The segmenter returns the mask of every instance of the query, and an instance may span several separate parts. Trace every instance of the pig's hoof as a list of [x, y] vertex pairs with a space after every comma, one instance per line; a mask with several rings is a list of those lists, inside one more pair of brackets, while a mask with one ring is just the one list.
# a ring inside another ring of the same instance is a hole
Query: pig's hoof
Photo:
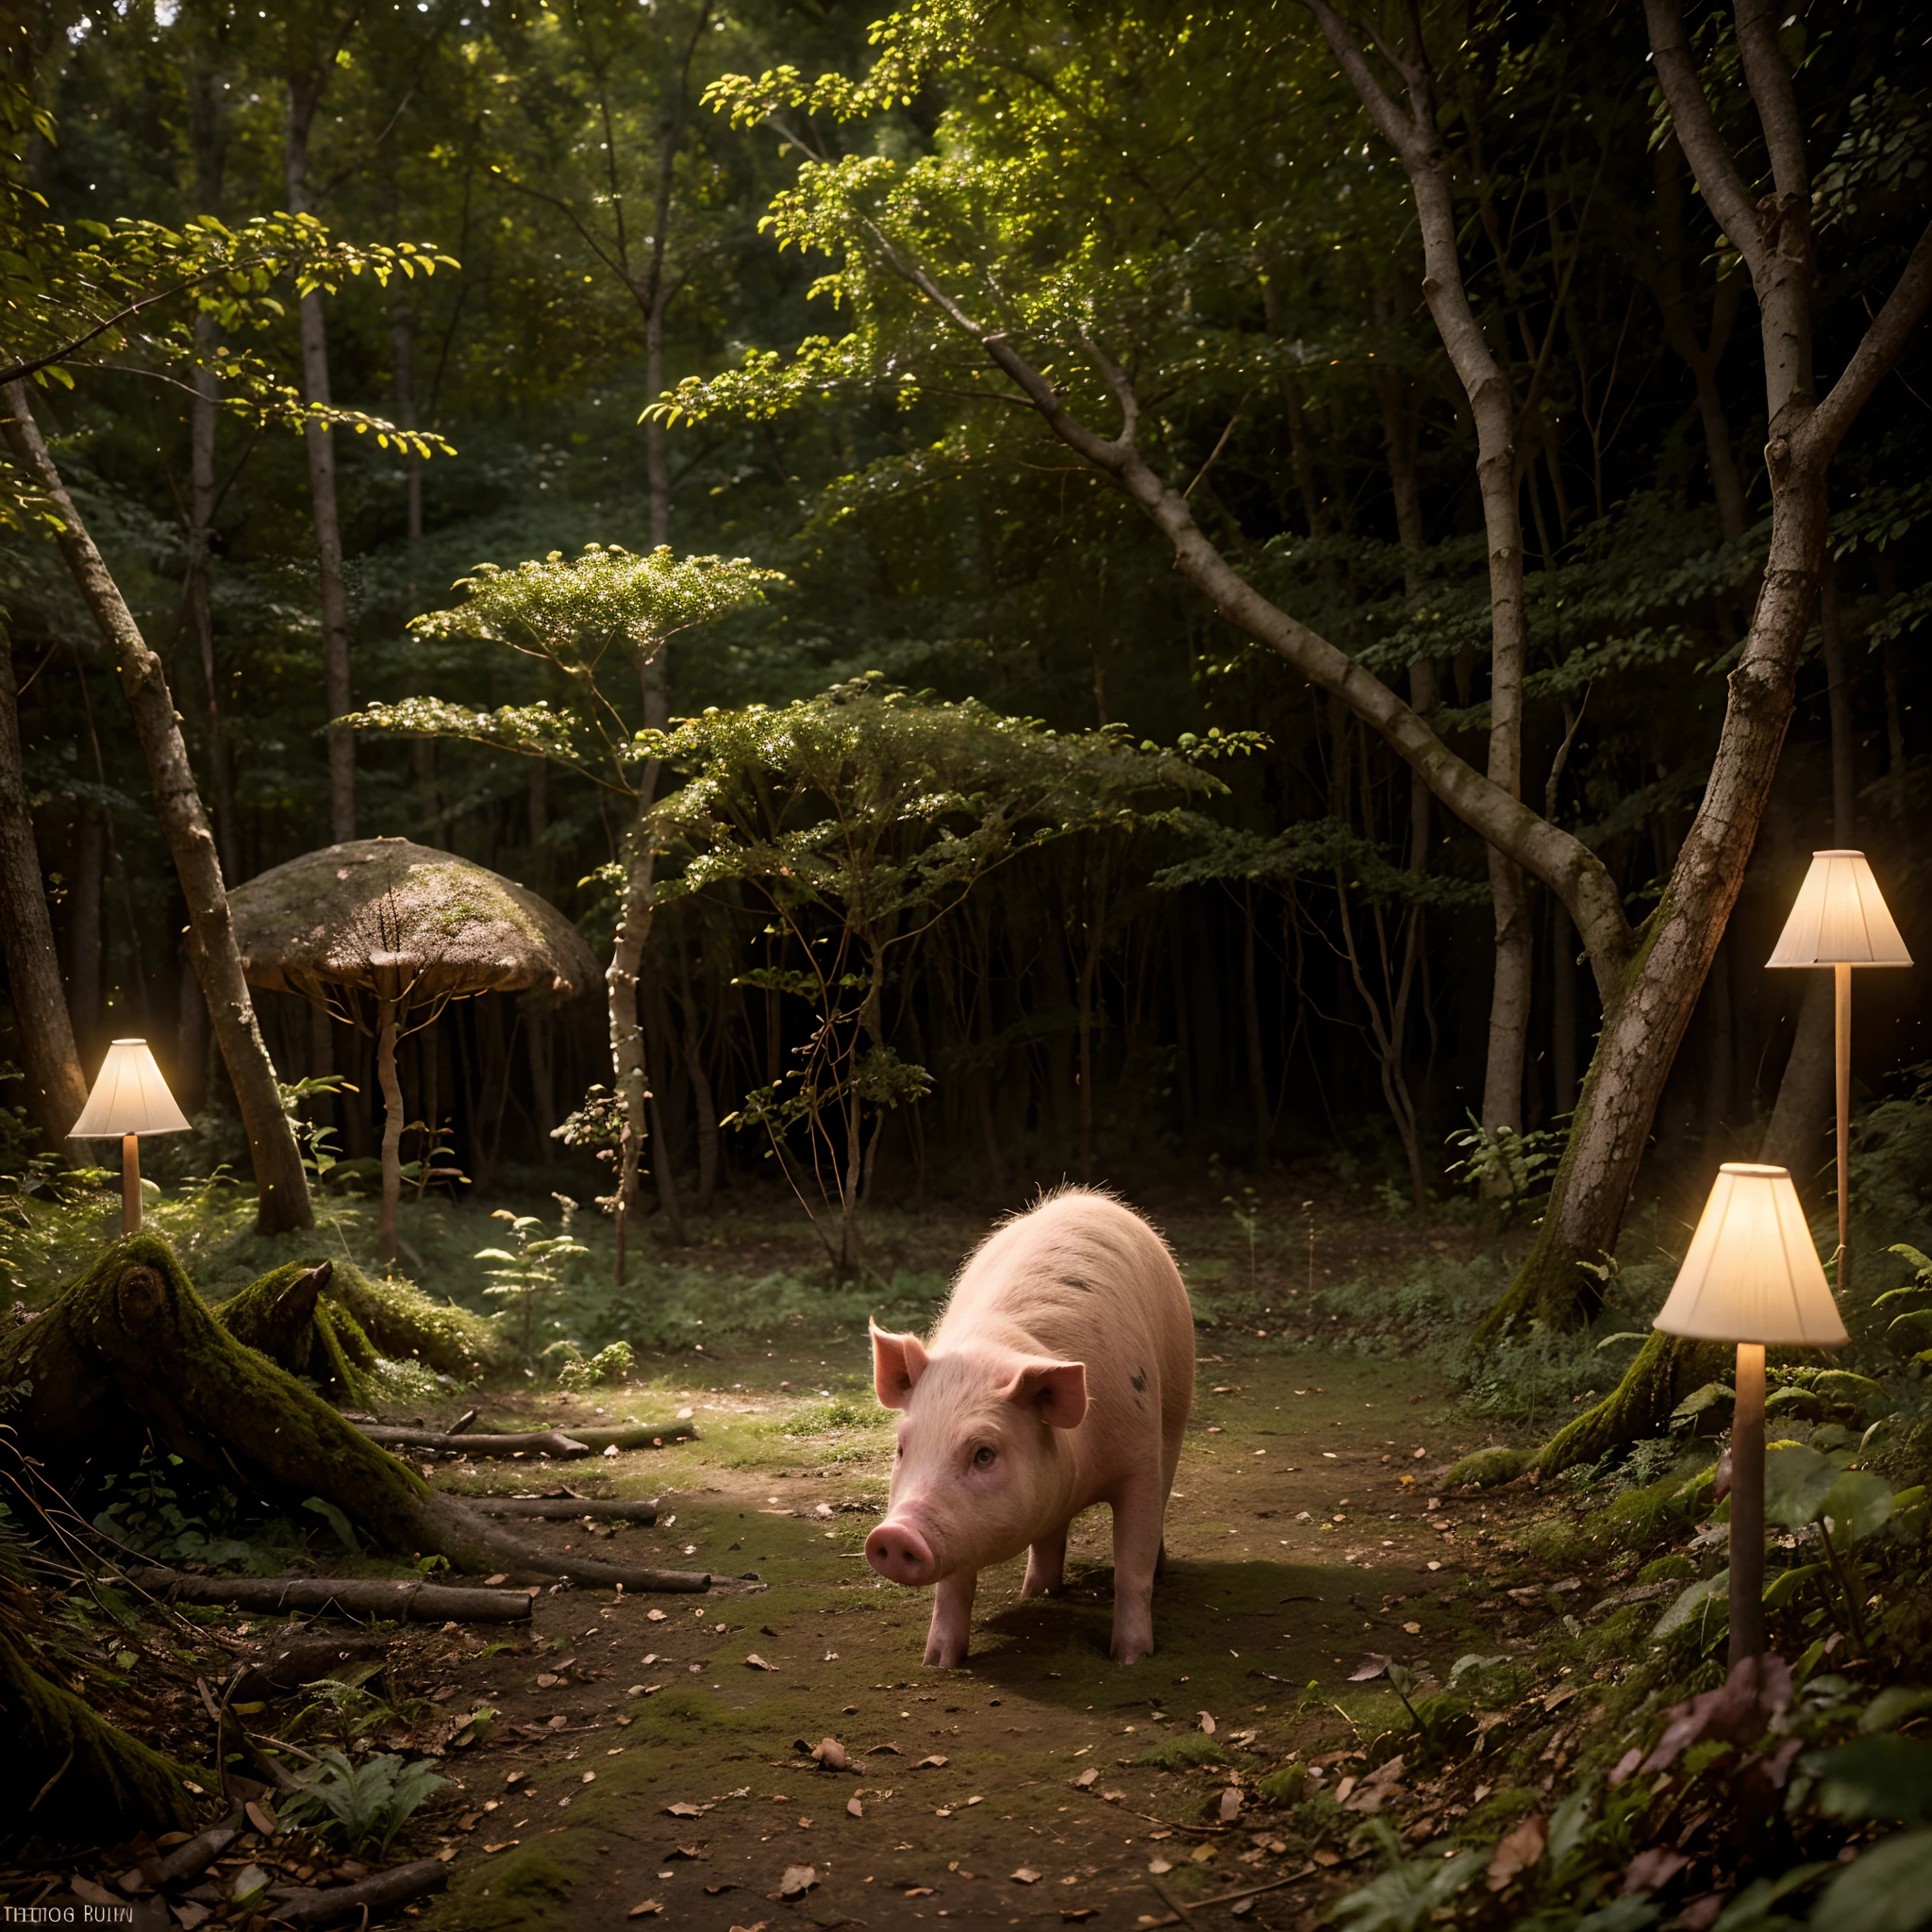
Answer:
[[923, 1661], [926, 1666], [946, 1669], [957, 1668], [964, 1662], [968, 1650], [964, 1643], [953, 1644], [935, 1639], [928, 1641]]
[[1152, 1655], [1155, 1648], [1151, 1637], [1116, 1640], [1110, 1653], [1112, 1660], [1121, 1665], [1133, 1665]]

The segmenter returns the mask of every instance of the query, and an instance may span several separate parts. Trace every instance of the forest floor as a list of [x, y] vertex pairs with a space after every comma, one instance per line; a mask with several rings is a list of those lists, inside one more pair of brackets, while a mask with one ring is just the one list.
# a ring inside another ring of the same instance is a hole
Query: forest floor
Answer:
[[[811, 1267], [795, 1227], [721, 1215], [680, 1258], [692, 1329], [756, 1338], [646, 1349], [626, 1384], [575, 1396], [527, 1382], [453, 1395], [388, 1419], [445, 1421], [475, 1403], [486, 1427], [691, 1415], [697, 1440], [580, 1462], [438, 1463], [432, 1479], [454, 1491], [657, 1498], [657, 1526], [520, 1523], [530, 1539], [713, 1574], [709, 1593], [646, 1597], [561, 1586], [535, 1594], [530, 1626], [389, 1632], [387, 1672], [369, 1685], [397, 1715], [363, 1746], [444, 1752], [450, 1785], [409, 1823], [389, 1857], [444, 1857], [449, 1890], [410, 1912], [430, 1932], [575, 1931], [655, 1922], [700, 1932], [794, 1925], [1082, 1923], [1105, 1928], [1223, 1920], [1297, 1928], [1376, 1869], [1361, 1824], [1378, 1815], [1423, 1850], [1500, 1830], [1548, 1789], [1596, 1718], [1580, 1617], [1614, 1578], [1576, 1571], [1573, 1506], [1524, 1488], [1446, 1499], [1433, 1486], [1457, 1456], [1484, 1441], [1424, 1347], [1369, 1336], [1339, 1289], [1393, 1282], [1474, 1251], [1467, 1226], [1323, 1207], [1319, 1255], [1309, 1259], [1291, 1202], [1260, 1260], [1226, 1212], [1162, 1216], [1196, 1298], [1199, 1384], [1166, 1531], [1169, 1564], [1155, 1595], [1157, 1655], [1128, 1670], [1109, 1661], [1110, 1525], [1103, 1509], [1075, 1523], [1065, 1595], [1022, 1601], [1019, 1560], [981, 1575], [968, 1665], [946, 1673], [921, 1663], [930, 1597], [875, 1579], [860, 1551], [886, 1501], [893, 1434], [874, 1395], [863, 1318], [720, 1317], [766, 1269]], [[1478, 1722], [1475, 1746], [1431, 1757], [1386, 1668], [1411, 1671], [1408, 1702], [1424, 1705], [1470, 1654], [1510, 1669], [1510, 1711]], [[943, 1281], [986, 1224], [963, 1213], [908, 1217], [880, 1230], [896, 1280]], [[238, 1660], [266, 1652], [293, 1623], [198, 1611], [205, 1637]], [[175, 1749], [199, 1758], [185, 1687]], [[809, 1754], [829, 1738], [848, 1762], [829, 1770]]]

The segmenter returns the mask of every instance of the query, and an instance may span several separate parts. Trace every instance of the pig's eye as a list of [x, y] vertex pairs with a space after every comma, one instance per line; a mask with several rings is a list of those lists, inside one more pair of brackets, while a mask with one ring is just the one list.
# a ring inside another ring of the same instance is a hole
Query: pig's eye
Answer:
[[996, 1452], [991, 1446], [982, 1445], [975, 1452], [973, 1458], [974, 1467], [989, 1467], [996, 1460]]

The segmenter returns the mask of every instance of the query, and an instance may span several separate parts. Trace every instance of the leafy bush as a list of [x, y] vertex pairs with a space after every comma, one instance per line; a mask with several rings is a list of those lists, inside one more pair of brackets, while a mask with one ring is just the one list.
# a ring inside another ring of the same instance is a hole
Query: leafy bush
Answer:
[[285, 1799], [280, 1812], [284, 1823], [309, 1825], [353, 1851], [386, 1855], [400, 1826], [433, 1792], [447, 1783], [429, 1758], [408, 1762], [391, 1754], [375, 1754], [358, 1765], [338, 1750], [321, 1752], [315, 1772], [301, 1790]]

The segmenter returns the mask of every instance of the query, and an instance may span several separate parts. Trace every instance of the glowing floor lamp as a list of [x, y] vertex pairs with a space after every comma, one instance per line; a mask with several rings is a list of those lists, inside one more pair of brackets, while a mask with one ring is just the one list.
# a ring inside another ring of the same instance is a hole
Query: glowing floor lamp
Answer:
[[123, 1148], [123, 1234], [132, 1234], [142, 1225], [138, 1136], [189, 1130], [190, 1124], [174, 1099], [144, 1040], [120, 1040], [112, 1042], [83, 1110], [71, 1132], [71, 1138], [88, 1140], [120, 1137]]
[[1839, 1230], [1839, 1288], [1845, 1289], [1848, 1253], [1851, 976], [1853, 967], [1910, 966], [1913, 962], [1862, 852], [1852, 850], [1817, 851], [1786, 924], [1767, 964], [1773, 968], [1833, 967], [1835, 977], [1836, 1144]]
[[1736, 1406], [1731, 1436], [1729, 1571], [1729, 1664], [1733, 1666], [1763, 1650], [1765, 1424], [1765, 1351], [1767, 1344], [1834, 1348], [1849, 1341], [1789, 1173], [1782, 1167], [1738, 1163], [1723, 1165], [1667, 1301], [1653, 1325], [1666, 1333], [1698, 1340], [1736, 1342]]

